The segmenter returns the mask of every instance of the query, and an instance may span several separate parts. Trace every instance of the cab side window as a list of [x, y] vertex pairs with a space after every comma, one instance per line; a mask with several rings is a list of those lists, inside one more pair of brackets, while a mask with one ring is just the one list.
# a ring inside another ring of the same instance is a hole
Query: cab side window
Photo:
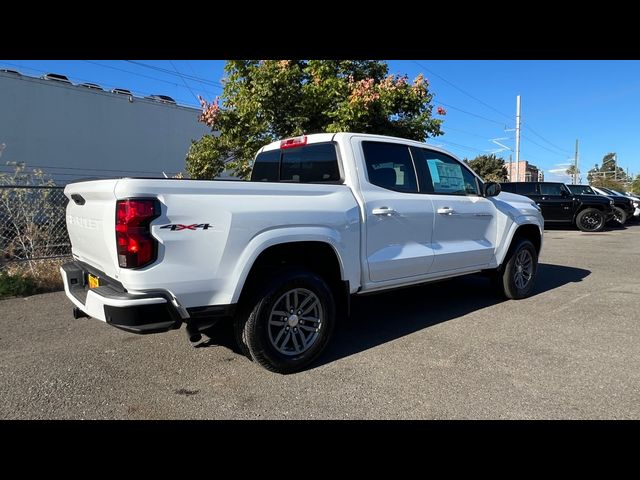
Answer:
[[465, 166], [455, 159], [444, 154], [426, 149], [420, 149], [423, 158], [419, 160], [422, 164], [421, 166], [424, 173], [426, 189], [431, 190], [436, 194], [461, 195], [479, 195], [477, 179]]

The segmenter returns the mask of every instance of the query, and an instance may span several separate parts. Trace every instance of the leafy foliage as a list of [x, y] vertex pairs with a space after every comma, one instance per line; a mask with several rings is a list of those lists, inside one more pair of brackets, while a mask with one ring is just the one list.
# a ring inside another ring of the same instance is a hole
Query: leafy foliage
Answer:
[[507, 180], [508, 172], [506, 168], [504, 159], [498, 157], [494, 154], [489, 154], [485, 155], [479, 155], [471, 160], [466, 159], [462, 160], [481, 177], [487, 181], [502, 182]]
[[31, 295], [37, 292], [37, 288], [36, 281], [32, 278], [23, 274], [12, 274], [3, 270], [0, 270], [0, 299], [13, 296], [26, 296]]
[[[429, 91], [426, 79], [420, 74], [411, 83], [406, 75], [389, 75], [386, 62], [367, 60], [231, 60], [225, 66], [224, 90], [222, 96], [209, 103], [200, 98], [203, 110], [200, 120], [212, 128], [212, 133], [191, 144], [185, 167], [192, 178], [213, 178], [227, 168], [242, 178], [247, 178], [251, 171], [251, 162], [258, 149], [274, 140], [304, 134], [347, 131], [382, 134], [423, 141], [427, 138], [442, 134], [440, 127], [442, 120], [432, 117], [432, 95]], [[445, 110], [440, 107], [437, 114], [446, 115]]]
[[630, 191], [636, 194], [640, 194], [640, 174], [636, 176], [636, 177], [633, 181], [630, 186]]
[[623, 184], [628, 181], [627, 176], [623, 168], [622, 168], [617, 165], [615, 153], [608, 153], [603, 158], [602, 165], [599, 167], [597, 163], [595, 167], [588, 172], [588, 178], [589, 184], [596, 186], [601, 186], [607, 188], [620, 189], [624, 189]]
[[48, 188], [15, 188], [16, 187], [52, 187], [55, 183], [40, 169], [29, 170], [22, 164], [15, 164], [14, 172], [0, 174], [0, 185], [10, 186], [14, 188], [0, 188], [0, 248], [1, 254], [0, 261], [28, 260], [27, 264], [33, 268], [31, 260], [60, 254], [60, 245], [67, 247], [69, 241], [65, 225], [65, 214], [66, 200], [61, 190]]

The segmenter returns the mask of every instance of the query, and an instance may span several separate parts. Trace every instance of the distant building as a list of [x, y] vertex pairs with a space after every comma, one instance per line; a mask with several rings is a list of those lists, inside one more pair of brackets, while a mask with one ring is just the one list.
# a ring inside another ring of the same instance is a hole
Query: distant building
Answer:
[[114, 93], [94, 84], [73, 85], [65, 76], [49, 75], [44, 78], [37, 78], [6, 70], [0, 72], [0, 145], [5, 144], [0, 161], [0, 172], [10, 172], [12, 167], [6, 165], [7, 161], [24, 162], [27, 167], [40, 167], [61, 185], [80, 178], [93, 177], [97, 178], [129, 176], [163, 177], [164, 171], [169, 177], [185, 171], [185, 158], [192, 140], [197, 140], [211, 130], [198, 121], [200, 109], [178, 105], [169, 97], [158, 95], [143, 98], [132, 95], [128, 90], [114, 88]]
[[[527, 182], [532, 181], [544, 181], [544, 173], [535, 166], [526, 161], [520, 161], [518, 162], [506, 162], [507, 175], [508, 181], [516, 182], [517, 181], [523, 181]], [[518, 173], [517, 163], [519, 163], [519, 176]]]

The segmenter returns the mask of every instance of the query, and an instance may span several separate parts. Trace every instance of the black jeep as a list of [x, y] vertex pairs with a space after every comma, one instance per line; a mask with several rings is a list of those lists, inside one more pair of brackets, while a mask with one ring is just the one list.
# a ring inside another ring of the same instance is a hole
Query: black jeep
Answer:
[[557, 182], [510, 182], [501, 184], [501, 190], [526, 196], [535, 201], [540, 207], [546, 224], [573, 224], [583, 231], [588, 232], [597, 232], [602, 230], [607, 222], [614, 217], [613, 200], [599, 195], [589, 195], [573, 194], [565, 184]]

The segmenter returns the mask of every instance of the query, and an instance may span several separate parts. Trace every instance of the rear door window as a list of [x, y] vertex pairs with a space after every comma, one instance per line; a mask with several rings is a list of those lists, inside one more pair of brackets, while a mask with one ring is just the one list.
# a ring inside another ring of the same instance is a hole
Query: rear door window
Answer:
[[362, 144], [369, 182], [385, 189], [409, 193], [417, 193], [418, 189], [416, 175], [412, 159], [407, 145], [382, 142], [363, 141]]
[[555, 196], [560, 196], [562, 191], [561, 184], [546, 184], [542, 183], [544, 184], [540, 184], [540, 195]]
[[522, 195], [538, 194], [537, 193], [537, 188], [536, 190], [537, 184], [535, 183], [518, 183], [516, 186], [516, 193]]

